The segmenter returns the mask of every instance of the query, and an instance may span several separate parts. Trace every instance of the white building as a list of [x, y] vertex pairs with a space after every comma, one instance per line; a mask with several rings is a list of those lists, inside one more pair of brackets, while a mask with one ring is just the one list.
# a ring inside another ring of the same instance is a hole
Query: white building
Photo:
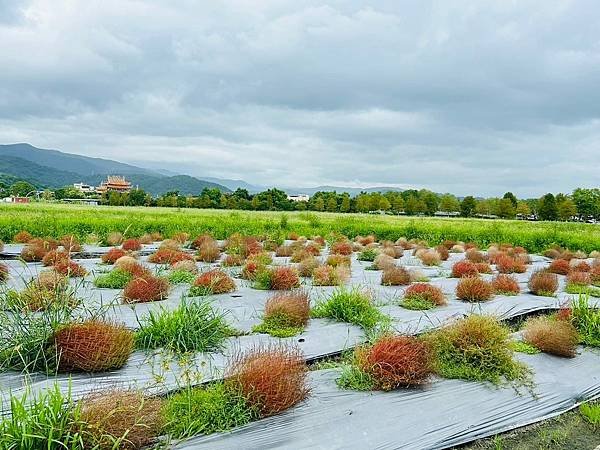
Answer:
[[84, 183], [79, 182], [81, 183], [75, 183], [74, 182], [73, 187], [83, 193], [91, 193], [95, 192], [95, 187], [92, 186]]
[[305, 202], [309, 201], [310, 197], [309, 195], [305, 194], [298, 194], [296, 195], [287, 195], [287, 199], [294, 202]]

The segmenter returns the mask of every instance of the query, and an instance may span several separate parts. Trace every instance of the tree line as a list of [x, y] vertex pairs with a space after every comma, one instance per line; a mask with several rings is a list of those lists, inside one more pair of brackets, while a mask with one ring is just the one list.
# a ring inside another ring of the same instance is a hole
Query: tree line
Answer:
[[[377, 212], [381, 213], [430, 216], [438, 214], [459, 215], [463, 217], [495, 217], [509, 219], [517, 218], [547, 220], [581, 220], [600, 219], [600, 189], [577, 188], [570, 194], [559, 193], [555, 195], [549, 192], [540, 198], [518, 199], [512, 192], [506, 192], [501, 198], [485, 198], [470, 196], [459, 198], [451, 194], [439, 194], [425, 189], [397, 191], [361, 193], [353, 197], [344, 192], [317, 192], [306, 202], [289, 201], [285, 192], [275, 188], [251, 195], [246, 189], [239, 188], [232, 192], [225, 193], [215, 188], [205, 188], [198, 196], [185, 196], [176, 191], [168, 192], [156, 198], [141, 189], [134, 189], [127, 193], [107, 192], [100, 197], [101, 204], [116, 206], [134, 206], [252, 210], [263, 211], [286, 211], [303, 210], [349, 213], [362, 213]], [[36, 189], [30, 183], [19, 181], [10, 186], [0, 183], [0, 196], [5, 197], [9, 195], [27, 195]], [[48, 191], [42, 194], [42, 198], [60, 200], [67, 198], [83, 198], [87, 196], [70, 185], [52, 192]]]

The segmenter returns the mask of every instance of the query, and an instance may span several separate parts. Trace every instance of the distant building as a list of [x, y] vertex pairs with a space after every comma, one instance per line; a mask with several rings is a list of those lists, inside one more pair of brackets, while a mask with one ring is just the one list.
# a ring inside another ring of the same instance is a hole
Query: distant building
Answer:
[[434, 214], [434, 216], [445, 217], [456, 217], [460, 216], [460, 212], [456, 211], [436, 211]]
[[28, 197], [11, 196], [3, 199], [2, 201], [6, 203], [22, 203], [20, 204], [26, 203], [30, 203], [30, 198]]
[[298, 194], [296, 195], [287, 195], [287, 199], [294, 202], [305, 202], [309, 201], [310, 197], [309, 195], [305, 194]]
[[119, 176], [108, 176], [106, 181], [104, 181], [96, 188], [96, 192], [101, 194], [107, 192], [113, 191], [122, 193], [131, 191], [132, 184], [123, 177]]
[[96, 188], [88, 184], [83, 183], [79, 182], [81, 183], [74, 183], [73, 186], [74, 188], [83, 193], [91, 193], [95, 192]]

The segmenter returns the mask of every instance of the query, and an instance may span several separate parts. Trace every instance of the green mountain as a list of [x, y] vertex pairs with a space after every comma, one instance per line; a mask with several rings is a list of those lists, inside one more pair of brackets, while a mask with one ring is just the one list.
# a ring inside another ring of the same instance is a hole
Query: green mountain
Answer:
[[[52, 150], [43, 150], [32, 147], [27, 144], [17, 144], [13, 145], [0, 145], [0, 180], [6, 184], [11, 184], [18, 180], [28, 181], [38, 188], [58, 188], [78, 182], [82, 182], [97, 186], [109, 175], [124, 175], [132, 184], [155, 196], [171, 191], [178, 191], [183, 195], [197, 195], [205, 188], [216, 188], [223, 192], [229, 192], [229, 189], [219, 184], [206, 181], [185, 175], [166, 176], [158, 173], [113, 161], [94, 158], [80, 157]], [[24, 149], [23, 156], [15, 156], [16, 149]], [[101, 169], [105, 172], [93, 172]]]

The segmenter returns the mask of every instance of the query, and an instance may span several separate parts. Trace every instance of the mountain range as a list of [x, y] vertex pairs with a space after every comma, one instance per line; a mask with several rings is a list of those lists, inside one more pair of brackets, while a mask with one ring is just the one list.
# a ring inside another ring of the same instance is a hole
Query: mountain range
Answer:
[[[209, 177], [197, 177], [179, 174], [165, 169], [147, 168], [107, 159], [90, 157], [67, 153], [61, 151], [37, 148], [27, 143], [0, 145], [0, 181], [9, 184], [17, 180], [25, 180], [40, 188], [59, 188], [73, 183], [82, 182], [97, 186], [109, 175], [123, 175], [133, 184], [155, 196], [171, 191], [178, 191], [183, 195], [197, 195], [205, 188], [216, 188], [224, 192], [229, 192], [239, 188], [247, 189], [250, 193], [260, 192], [274, 186], [265, 186], [253, 184], [240, 180]], [[305, 194], [312, 195], [318, 191], [329, 191], [346, 192], [353, 196], [363, 192], [402, 191], [394, 187], [377, 187], [355, 188], [335, 186], [321, 186], [309, 188], [301, 188], [290, 186], [279, 187], [289, 194]]]

